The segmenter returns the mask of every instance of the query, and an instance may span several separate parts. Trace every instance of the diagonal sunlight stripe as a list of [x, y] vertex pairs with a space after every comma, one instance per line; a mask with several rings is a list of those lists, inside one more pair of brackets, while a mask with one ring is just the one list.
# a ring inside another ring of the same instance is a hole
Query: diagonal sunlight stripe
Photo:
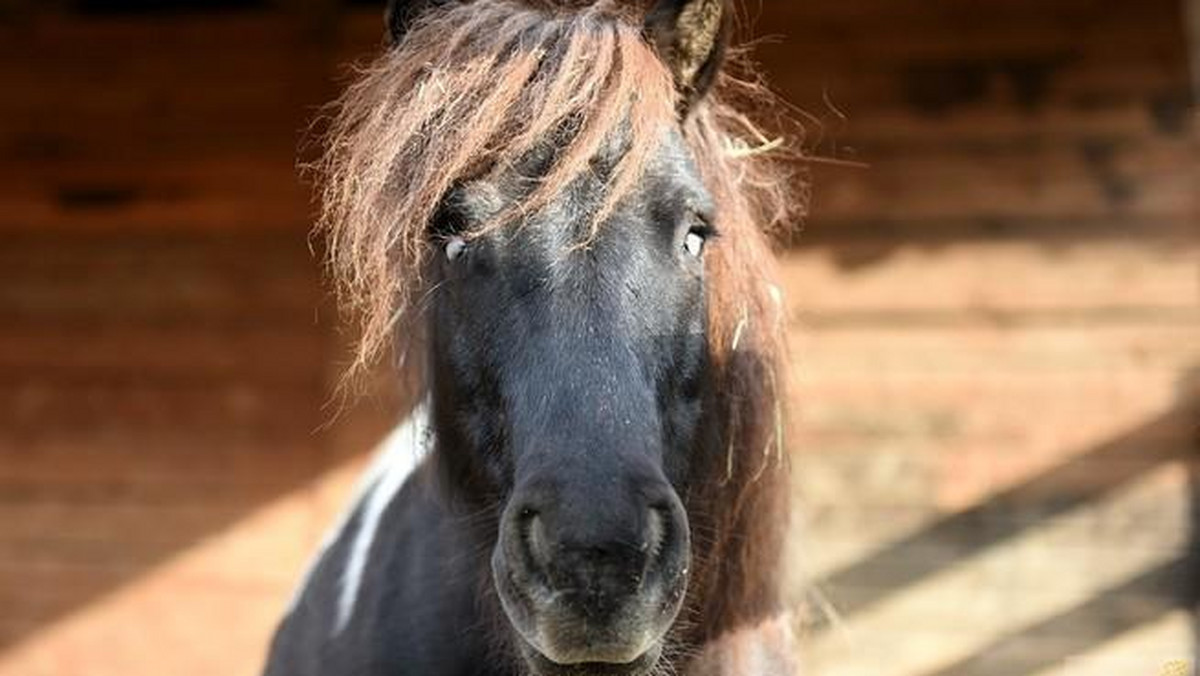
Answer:
[[[1180, 458], [1187, 453], [1187, 441], [1168, 442], [1182, 430], [1191, 429], [1194, 413], [1187, 406], [1181, 405], [1094, 448], [1075, 455], [1071, 460], [1019, 485], [1001, 492], [981, 504], [946, 517], [817, 581], [816, 586], [832, 596], [839, 616], [847, 618], [928, 577], [937, 575], [944, 563], [928, 556], [928, 549], [948, 543], [979, 554], [1021, 535], [1034, 522], [1003, 517], [1015, 505], [1028, 506], [1024, 511], [1037, 513], [1040, 518], [1048, 519], [1097, 501], [1164, 463]], [[819, 633], [828, 628], [828, 620], [821, 616], [813, 618], [809, 631]], [[857, 590], [856, 596], [839, 595], [838, 590]]]
[[[1173, 610], [1190, 608], [1197, 599], [1189, 579], [1196, 573], [1196, 556], [1185, 556], [1159, 565], [1115, 586], [1104, 589], [1085, 602], [1031, 625], [999, 637], [970, 656], [926, 673], [921, 676], [963, 676], [986, 673], [990, 676], [1022, 676], [1082, 654], [1089, 646], [1102, 644], [1141, 625], [1155, 621]], [[1096, 617], [1107, 617], [1100, 631], [1093, 634], [1076, 632], [1051, 650], [1043, 651], [1027, 651], [1011, 650], [1012, 646], [1024, 638], [1061, 634], [1093, 622]], [[1143, 658], [1140, 673], [1152, 673], [1165, 656], [1187, 651], [1187, 643], [1165, 654], [1139, 647], [1136, 652]], [[1185, 591], [1181, 599], [1174, 594], [1182, 587]]]
[[[1056, 640], [1062, 637], [1023, 634], [1021, 630], [1089, 602], [1127, 580], [1168, 566], [1154, 581], [1162, 584], [1136, 586], [1125, 591], [1144, 597], [1116, 599], [1114, 603], [1149, 604], [1155, 611], [1150, 620], [1178, 604], [1173, 585], [1180, 570], [1173, 565], [1190, 549], [1191, 486], [1184, 466], [1170, 463], [1140, 474], [1097, 504], [1082, 504], [1056, 517], [1022, 529], [1020, 534], [925, 574], [903, 588], [882, 590], [845, 621], [846, 631], [817, 633], [809, 637], [806, 655], [813, 672], [826, 676], [911, 676], [917, 674], [957, 675], [972, 672], [938, 671], [941, 664], [963, 663], [996, 648], [997, 637]], [[1079, 629], [1086, 635], [1086, 624], [1074, 628], [1052, 623], [1050, 629], [1067, 633]], [[1152, 532], [1138, 532], [1146, 518], [1159, 520]], [[1080, 652], [1092, 645], [1086, 641], [1071, 644], [1073, 652]], [[1123, 525], [1119, 515], [1139, 515]], [[1089, 618], [1102, 623], [1111, 618]], [[1189, 652], [1191, 645], [1175, 647]], [[836, 602], [836, 588], [829, 591]]]
[[344, 501], [369, 453], [329, 469], [311, 483], [273, 501], [225, 529], [202, 540], [126, 584], [27, 636], [0, 655], [0, 676], [129, 676], [133, 674], [169, 674], [173, 676], [256, 676], [260, 671], [268, 639], [315, 547]]
[[1193, 641], [1193, 618], [1190, 609], [1176, 609], [1167, 612], [1159, 618], [1142, 624], [1074, 657], [1066, 658], [1061, 662], [1033, 672], [1029, 676], [1102, 676], [1110, 674], [1135, 674], [1141, 676], [1167, 676], [1167, 668], [1172, 665], [1183, 665], [1189, 667], [1177, 676], [1194, 676], [1189, 664], [1193, 661], [1186, 651], [1181, 651], [1179, 647], [1191, 645]]

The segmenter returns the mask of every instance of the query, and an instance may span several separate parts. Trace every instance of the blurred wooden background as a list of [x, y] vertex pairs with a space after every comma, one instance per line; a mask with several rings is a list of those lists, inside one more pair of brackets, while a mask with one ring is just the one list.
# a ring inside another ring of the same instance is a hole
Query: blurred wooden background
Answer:
[[[813, 213], [784, 264], [793, 317], [799, 495], [804, 513], [793, 559], [811, 674], [893, 676], [1154, 674], [1169, 659], [1195, 657], [1200, 419], [1200, 151], [1195, 80], [1200, 27], [1188, 38], [1187, 2], [810, 0], [768, 3], [750, 0], [746, 11], [767, 76], [809, 115]], [[4, 676], [254, 674], [273, 623], [369, 448], [393, 418], [385, 398], [370, 399], [336, 419], [328, 404], [342, 345], [307, 239], [312, 207], [294, 168], [301, 133], [353, 62], [377, 49], [381, 27], [375, 7], [326, 0], [187, 2], [199, 9], [166, 11], [136, 0], [18, 1], [0, 1], [0, 673]]]

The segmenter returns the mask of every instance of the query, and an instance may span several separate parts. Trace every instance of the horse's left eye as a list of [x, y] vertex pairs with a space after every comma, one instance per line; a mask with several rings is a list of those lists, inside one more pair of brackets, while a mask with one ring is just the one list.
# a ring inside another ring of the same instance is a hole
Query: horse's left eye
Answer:
[[463, 237], [451, 237], [446, 241], [444, 249], [447, 260], [453, 262], [465, 251], [467, 245]]
[[686, 234], [684, 242], [684, 249], [689, 256], [698, 257], [702, 254], [706, 238], [704, 234], [697, 229], [692, 229]]

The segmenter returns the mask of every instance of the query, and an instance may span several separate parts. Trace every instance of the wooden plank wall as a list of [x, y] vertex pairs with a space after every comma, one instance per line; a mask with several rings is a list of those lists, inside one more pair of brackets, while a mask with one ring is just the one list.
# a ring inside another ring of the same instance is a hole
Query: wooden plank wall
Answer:
[[349, 483], [336, 468], [370, 448], [379, 424], [350, 441], [345, 428], [323, 429], [334, 413], [326, 406], [339, 352], [309, 241], [310, 202], [294, 168], [301, 135], [317, 107], [334, 96], [335, 41], [277, 14], [231, 14], [73, 19], [33, 14], [0, 29], [0, 238], [0, 674], [255, 674], [271, 627], [342, 494], [325, 499], [324, 485]]
[[[1192, 656], [1195, 375], [1200, 364], [1200, 218], [1197, 132], [1179, 4], [1171, 0], [1113, 4], [1094, 0], [1009, 0], [984, 3], [809, 0], [747, 8], [757, 35], [776, 34], [756, 49], [770, 79], [812, 119], [813, 213], [784, 267], [794, 322], [797, 493], [804, 505], [792, 566], [807, 619], [809, 673], [893, 675], [1154, 673], [1167, 658]], [[255, 673], [272, 622], [368, 447], [390, 417], [387, 402], [369, 401], [328, 428], [327, 394], [341, 354], [305, 235], [312, 208], [293, 168], [299, 136], [344, 63], [379, 44], [375, 12], [353, 12], [321, 25], [255, 13], [80, 20], [34, 14], [0, 31], [0, 234], [0, 670], [2, 675]], [[814, 599], [838, 609], [831, 622]]]
[[807, 653], [812, 673], [896, 675], [1156, 673], [1162, 661], [1193, 657], [1195, 467], [1200, 321], [1200, 155], [1180, 4], [1172, 2], [1108, 3], [1077, 0], [990, 3], [810, 2], [764, 7], [757, 25], [785, 36], [758, 51], [777, 84], [815, 118], [810, 135], [819, 156], [866, 165], [815, 164], [812, 216], [786, 267], [793, 310], [800, 465], [796, 491], [807, 507], [794, 565], [834, 608], [835, 620], [813, 607]]

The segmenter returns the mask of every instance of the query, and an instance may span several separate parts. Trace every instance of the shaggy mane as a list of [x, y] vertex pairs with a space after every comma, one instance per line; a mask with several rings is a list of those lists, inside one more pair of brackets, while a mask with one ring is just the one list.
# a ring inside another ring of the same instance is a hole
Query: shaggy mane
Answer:
[[[612, 172], [605, 201], [592, 226], [597, 228], [608, 211], [634, 188], [643, 168], [667, 129], [677, 124], [678, 96], [668, 69], [642, 35], [641, 25], [608, 1], [580, 9], [533, 7], [503, 0], [478, 0], [468, 3], [450, 3], [423, 13], [401, 42], [364, 67], [334, 107], [323, 156], [316, 165], [322, 208], [320, 227], [327, 234], [329, 262], [343, 306], [358, 325], [357, 345], [348, 375], [362, 375], [386, 352], [401, 321], [416, 325], [411, 315], [424, 291], [422, 274], [431, 248], [428, 227], [444, 194], [454, 185], [516, 159], [568, 123], [575, 131], [560, 147], [553, 166], [523, 203], [513, 205], [490, 228], [520, 221], [519, 214], [537, 209], [589, 168], [589, 161], [614, 133], [626, 134], [628, 149]], [[717, 228], [728, 235], [716, 249], [735, 249], [713, 259], [764, 259], [760, 234], [789, 221], [796, 210], [788, 175], [777, 153], [757, 152], [769, 143], [763, 133], [730, 103], [736, 98], [762, 102], [765, 88], [723, 74], [715, 92], [696, 106], [683, 126], [685, 139], [719, 208]], [[728, 294], [749, 306], [734, 314], [758, 316], [765, 289], [730, 279], [714, 304], [720, 306]], [[729, 339], [738, 323], [713, 327]]]

